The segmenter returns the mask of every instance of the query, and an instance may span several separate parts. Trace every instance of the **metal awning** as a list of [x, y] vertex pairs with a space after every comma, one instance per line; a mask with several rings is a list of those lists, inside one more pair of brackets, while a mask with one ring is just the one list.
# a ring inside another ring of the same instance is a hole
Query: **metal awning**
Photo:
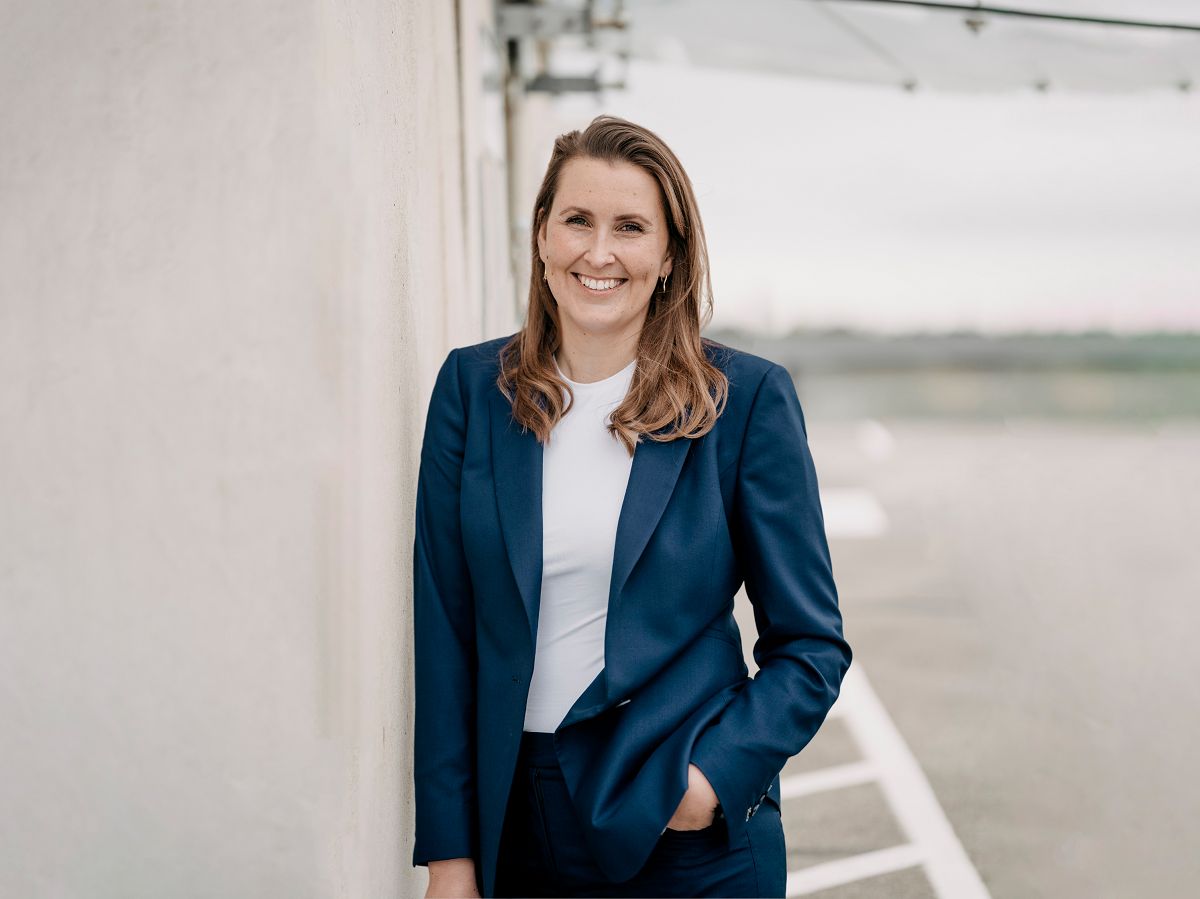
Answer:
[[[892, 84], [910, 89], [976, 92], [1038, 89], [1107, 92], [1200, 87], [1200, 4], [1194, 0], [1010, 0], [1004, 3], [921, 4], [884, 0], [624, 0], [626, 29], [597, 31], [588, 39], [603, 56], [626, 55], [630, 58], [863, 83]], [[1072, 16], [1144, 23], [1139, 25], [1068, 20]], [[1057, 15], [1069, 18], [1025, 16], [1020, 12]]]

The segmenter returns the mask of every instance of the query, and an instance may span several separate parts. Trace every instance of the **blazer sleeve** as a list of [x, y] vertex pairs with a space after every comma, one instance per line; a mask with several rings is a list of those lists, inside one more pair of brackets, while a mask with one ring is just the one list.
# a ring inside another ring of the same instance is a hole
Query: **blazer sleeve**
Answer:
[[751, 407], [739, 457], [730, 526], [759, 635], [752, 651], [759, 670], [711, 725], [699, 735], [690, 758], [702, 771], [717, 794], [728, 822], [731, 841], [736, 840], [782, 766], [812, 739], [836, 699], [853, 654], [843, 635], [814, 466], [809, 450], [803, 414], [791, 376], [784, 367], [773, 364], [759, 384]]
[[438, 373], [428, 409], [420, 458], [415, 514], [413, 610], [414, 622], [415, 709], [414, 738], [415, 826], [414, 865], [424, 865], [433, 860], [479, 856], [475, 766], [476, 658], [473, 595], [462, 542], [459, 498], [466, 432], [466, 413], [459, 375], [457, 350], [451, 351]]

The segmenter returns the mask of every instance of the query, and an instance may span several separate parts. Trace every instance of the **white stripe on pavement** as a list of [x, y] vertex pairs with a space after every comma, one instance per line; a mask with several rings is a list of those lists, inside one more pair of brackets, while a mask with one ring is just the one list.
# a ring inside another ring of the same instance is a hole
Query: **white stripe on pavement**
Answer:
[[889, 429], [881, 422], [875, 419], [864, 419], [859, 422], [856, 431], [857, 443], [860, 450], [865, 456], [874, 461], [883, 461], [891, 457], [895, 450], [896, 440]]
[[936, 894], [944, 899], [987, 899], [989, 893], [954, 832], [921, 768], [874, 691], [860, 663], [854, 663], [848, 670], [842, 684], [838, 705], [843, 705], [841, 716], [867, 762], [873, 765], [879, 773], [879, 784], [901, 828], [917, 852]]
[[882, 506], [871, 491], [863, 488], [830, 488], [819, 490], [826, 533], [828, 539], [853, 539], [876, 538], [887, 533], [889, 524], [887, 516]]
[[796, 871], [790, 871], [787, 876], [786, 897], [792, 897], [807, 895], [821, 890], [919, 865], [923, 860], [916, 846], [901, 845], [815, 865]]

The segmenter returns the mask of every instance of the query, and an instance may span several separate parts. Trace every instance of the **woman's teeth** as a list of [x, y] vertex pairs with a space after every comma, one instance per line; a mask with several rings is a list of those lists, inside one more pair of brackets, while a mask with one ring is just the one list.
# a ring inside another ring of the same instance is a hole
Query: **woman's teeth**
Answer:
[[600, 291], [611, 290], [623, 283], [624, 279], [607, 279], [601, 280], [589, 278], [581, 275], [576, 274], [577, 279], [587, 287], [593, 290]]

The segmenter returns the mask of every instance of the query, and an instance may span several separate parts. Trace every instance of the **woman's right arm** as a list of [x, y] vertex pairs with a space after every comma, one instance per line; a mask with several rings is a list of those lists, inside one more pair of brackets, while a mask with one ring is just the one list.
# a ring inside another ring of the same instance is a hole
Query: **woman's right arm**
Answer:
[[[432, 878], [447, 870], [460, 870], [479, 856], [475, 770], [476, 660], [473, 595], [462, 542], [459, 498], [466, 437], [466, 406], [459, 375], [458, 350], [451, 350], [438, 373], [428, 410], [421, 453], [416, 500], [414, 551], [414, 648], [415, 692], [414, 765], [416, 830], [413, 865], [429, 865]], [[429, 864], [441, 860], [456, 862], [455, 866]]]

